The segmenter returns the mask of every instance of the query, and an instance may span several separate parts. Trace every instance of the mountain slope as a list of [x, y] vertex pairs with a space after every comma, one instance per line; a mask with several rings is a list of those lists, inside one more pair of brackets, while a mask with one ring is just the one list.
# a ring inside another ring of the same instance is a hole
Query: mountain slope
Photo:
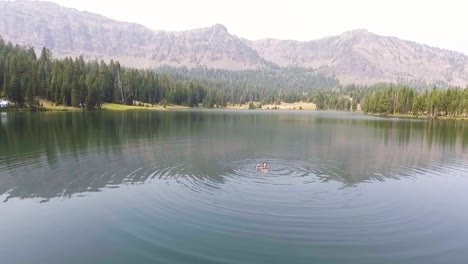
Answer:
[[180, 32], [155, 31], [137, 24], [116, 21], [99, 15], [63, 7], [49, 2], [25, 1], [0, 1], [0, 35], [4, 40], [23, 45], [30, 45], [38, 50], [45, 46], [51, 49], [57, 57], [81, 55], [88, 59], [118, 60], [125, 65], [140, 68], [157, 67], [162, 65], [196, 67], [200, 66], [215, 69], [239, 70], [273, 68], [278, 66], [312, 68], [321, 73], [336, 76], [342, 84], [369, 84], [379, 82], [398, 82], [429, 85], [433, 84], [463, 86], [468, 85], [468, 57], [461, 53], [435, 48], [396, 38], [379, 36], [364, 30], [346, 32], [340, 35], [307, 42], [271, 39], [255, 41], [241, 39], [229, 33], [223, 25], [216, 25], [206, 28]]
[[253, 69], [265, 67], [269, 64], [260, 57], [256, 51], [248, 47], [238, 38], [229, 34], [224, 26], [218, 25], [208, 28], [179, 32], [154, 31], [140, 25], [116, 21], [87, 12], [82, 12], [47, 2], [29, 2], [24, 1], [16, 2], [1, 2], [0, 3], [0, 34], [5, 40], [24, 45], [30, 45], [38, 49], [45, 46], [51, 49], [57, 56], [76, 56], [81, 55], [87, 58], [119, 59], [122, 64], [137, 67], [152, 67], [161, 65], [182, 66], [207, 66], [212, 68], [241, 69]]
[[346, 32], [341, 35], [308, 42], [288, 41], [270, 39], [255, 41], [244, 40], [246, 44], [258, 51], [262, 57], [281, 66], [294, 66], [315, 68], [335, 75], [343, 83], [405, 82], [421, 83], [464, 86], [468, 84], [468, 57], [461, 53], [435, 48], [396, 38], [379, 36], [364, 30], [357, 30]]

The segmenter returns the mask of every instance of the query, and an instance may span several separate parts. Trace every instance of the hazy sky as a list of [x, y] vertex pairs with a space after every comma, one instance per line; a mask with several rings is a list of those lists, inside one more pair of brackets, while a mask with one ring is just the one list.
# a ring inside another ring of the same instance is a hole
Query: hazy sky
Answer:
[[311, 40], [337, 34], [353, 29], [364, 28], [376, 34], [393, 36], [429, 45], [463, 52], [468, 55], [468, 0], [446, 0], [442, 1], [428, 0], [279, 0], [235, 0], [231, 1], [219, 0], [168, 0], [162, 1], [158, 0], [150, 1], [136, 0], [128, 1], [70, 0], [52, 0], [64, 6], [97, 13], [118, 20], [142, 24], [152, 29], [174, 31], [191, 29], [210, 26], [217, 23], [225, 25], [231, 34], [250, 39], [273, 38], [284, 39]]

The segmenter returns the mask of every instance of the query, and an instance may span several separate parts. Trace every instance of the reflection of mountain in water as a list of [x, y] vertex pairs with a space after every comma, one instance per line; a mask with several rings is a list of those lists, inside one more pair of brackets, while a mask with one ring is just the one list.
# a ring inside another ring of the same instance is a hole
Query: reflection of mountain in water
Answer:
[[226, 172], [219, 164], [234, 161], [251, 162], [255, 167], [255, 159], [271, 159], [287, 161], [300, 161], [313, 169], [322, 181], [337, 180], [350, 185], [370, 179], [409, 176], [425, 169], [435, 169], [442, 164], [458, 160], [467, 160], [468, 131], [464, 122], [433, 122], [378, 119], [356, 115], [345, 115], [334, 113], [309, 113], [195, 112], [185, 112], [63, 113], [10, 113], [2, 118], [0, 126], [0, 194], [9, 198], [41, 198], [45, 200], [56, 197], [70, 197], [75, 194], [97, 191], [126, 184], [142, 183], [152, 179], [206, 181], [218, 185], [223, 183]]

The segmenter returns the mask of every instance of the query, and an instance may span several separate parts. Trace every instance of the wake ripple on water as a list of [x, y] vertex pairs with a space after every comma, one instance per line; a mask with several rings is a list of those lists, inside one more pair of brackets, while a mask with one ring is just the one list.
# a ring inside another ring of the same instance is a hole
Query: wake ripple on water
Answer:
[[[441, 164], [428, 161], [421, 166], [402, 164], [379, 174], [377, 165], [370, 164], [361, 171], [371, 176], [368, 180], [353, 185], [353, 179], [340, 163], [334, 161], [314, 159], [306, 161], [296, 160], [268, 159], [269, 170], [257, 170], [256, 165], [265, 161], [258, 159], [224, 160], [211, 164], [174, 160], [169, 155], [154, 162], [138, 158], [126, 160], [108, 158], [105, 171], [96, 166], [78, 167], [81, 178], [88, 179], [93, 190], [125, 184], [144, 183], [119, 201], [123, 206], [104, 209], [109, 210], [108, 215], [118, 215], [125, 220], [116, 225], [110, 225], [115, 241], [129, 241], [138, 245], [128, 248], [133, 254], [146, 256], [153, 262], [170, 262], [179, 258], [181, 263], [196, 259], [202, 262], [261, 262], [267, 253], [272, 260], [285, 260], [284, 251], [271, 249], [288, 246], [297, 248], [295, 259], [306, 260], [315, 257], [322, 260], [334, 256], [339, 260], [359, 260], [363, 251], [369, 258], [402, 260], [424, 256], [440, 257], [452, 252], [461, 252], [464, 243], [452, 238], [457, 236], [456, 231], [452, 226], [445, 224], [445, 215], [433, 205], [422, 203], [423, 198], [414, 198], [428, 191], [415, 184], [419, 175], [437, 178], [458, 176], [463, 179], [468, 175], [468, 170], [464, 161], [445, 161]], [[328, 249], [347, 252], [341, 259]], [[1, 173], [17, 166], [18, 162], [0, 169]], [[252, 240], [265, 248], [250, 249]], [[89, 157], [85, 156], [82, 164], [92, 164]], [[141, 154], [142, 150], [132, 150], [130, 154]], [[425, 241], [442, 241], [439, 243], [421, 243]], [[417, 189], [419, 193], [412, 195], [412, 188]], [[410, 188], [398, 189], [408, 183]], [[142, 151], [150, 153], [153, 149], [149, 148]], [[32, 166], [38, 165], [32, 162], [25, 165]], [[39, 159], [34, 161], [39, 164], [44, 161]], [[384, 185], [378, 183], [388, 179]], [[61, 159], [66, 160], [67, 156], [63, 155]]]
[[296, 161], [276, 160], [268, 160], [269, 164], [267, 169], [256, 168], [256, 164], [261, 164], [262, 160], [242, 160], [240, 161], [224, 161], [219, 163], [219, 165], [225, 177], [226, 177], [235, 182], [241, 183], [245, 181], [255, 180], [253, 181], [260, 184], [285, 184], [289, 185], [296, 184], [298, 179], [303, 183], [314, 182], [318, 179], [316, 176], [321, 174], [308, 163]]
[[[347, 250], [346, 259], [360, 259], [359, 249], [365, 248], [372, 249], [371, 258], [389, 257], [406, 258], [421, 256], [429, 252], [433, 256], [440, 256], [448, 252], [460, 250], [461, 243], [428, 244], [418, 247], [413, 245], [432, 239], [450, 240], [446, 235], [453, 233], [449, 226], [443, 225], [444, 216], [430, 207], [411, 202], [406, 195], [387, 195], [383, 192], [365, 190], [359, 187], [342, 188], [343, 182], [330, 180], [335, 178], [330, 172], [340, 174], [339, 166], [329, 162], [311, 162], [277, 160], [269, 160], [269, 170], [257, 170], [255, 165], [263, 161], [257, 160], [223, 161], [218, 163], [219, 178], [200, 174], [191, 174], [197, 169], [186, 163], [166, 168], [157, 168], [151, 173], [151, 177], [160, 179], [153, 182], [155, 189], [140, 196], [129, 196], [130, 201], [140, 206], [129, 209], [135, 220], [115, 233], [151, 245], [152, 249], [156, 248], [164, 255], [183, 255], [204, 260], [216, 260], [234, 250], [239, 255], [244, 251], [251, 252], [243, 260], [259, 260], [264, 252], [252, 252], [242, 244], [252, 240], [269, 245], [292, 245], [303, 249], [315, 248], [315, 256], [332, 254], [327, 248]], [[216, 242], [222, 240], [237, 245], [232, 249]], [[281, 252], [269, 252], [270, 257], [281, 259]], [[194, 243], [195, 237], [210, 237]], [[393, 248], [393, 253], [386, 252], [385, 248]], [[309, 253], [302, 252], [305, 259]]]

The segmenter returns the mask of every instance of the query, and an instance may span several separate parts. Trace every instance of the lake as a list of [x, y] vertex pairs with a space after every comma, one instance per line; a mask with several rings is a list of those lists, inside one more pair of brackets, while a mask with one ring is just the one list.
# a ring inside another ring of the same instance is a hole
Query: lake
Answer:
[[[291, 111], [201, 111], [150, 112], [0, 113], [0, 263], [340, 263], [468, 263], [468, 122], [392, 119], [374, 117], [353, 113]], [[268, 170], [257, 170], [255, 165], [266, 161], [269, 166]]]

